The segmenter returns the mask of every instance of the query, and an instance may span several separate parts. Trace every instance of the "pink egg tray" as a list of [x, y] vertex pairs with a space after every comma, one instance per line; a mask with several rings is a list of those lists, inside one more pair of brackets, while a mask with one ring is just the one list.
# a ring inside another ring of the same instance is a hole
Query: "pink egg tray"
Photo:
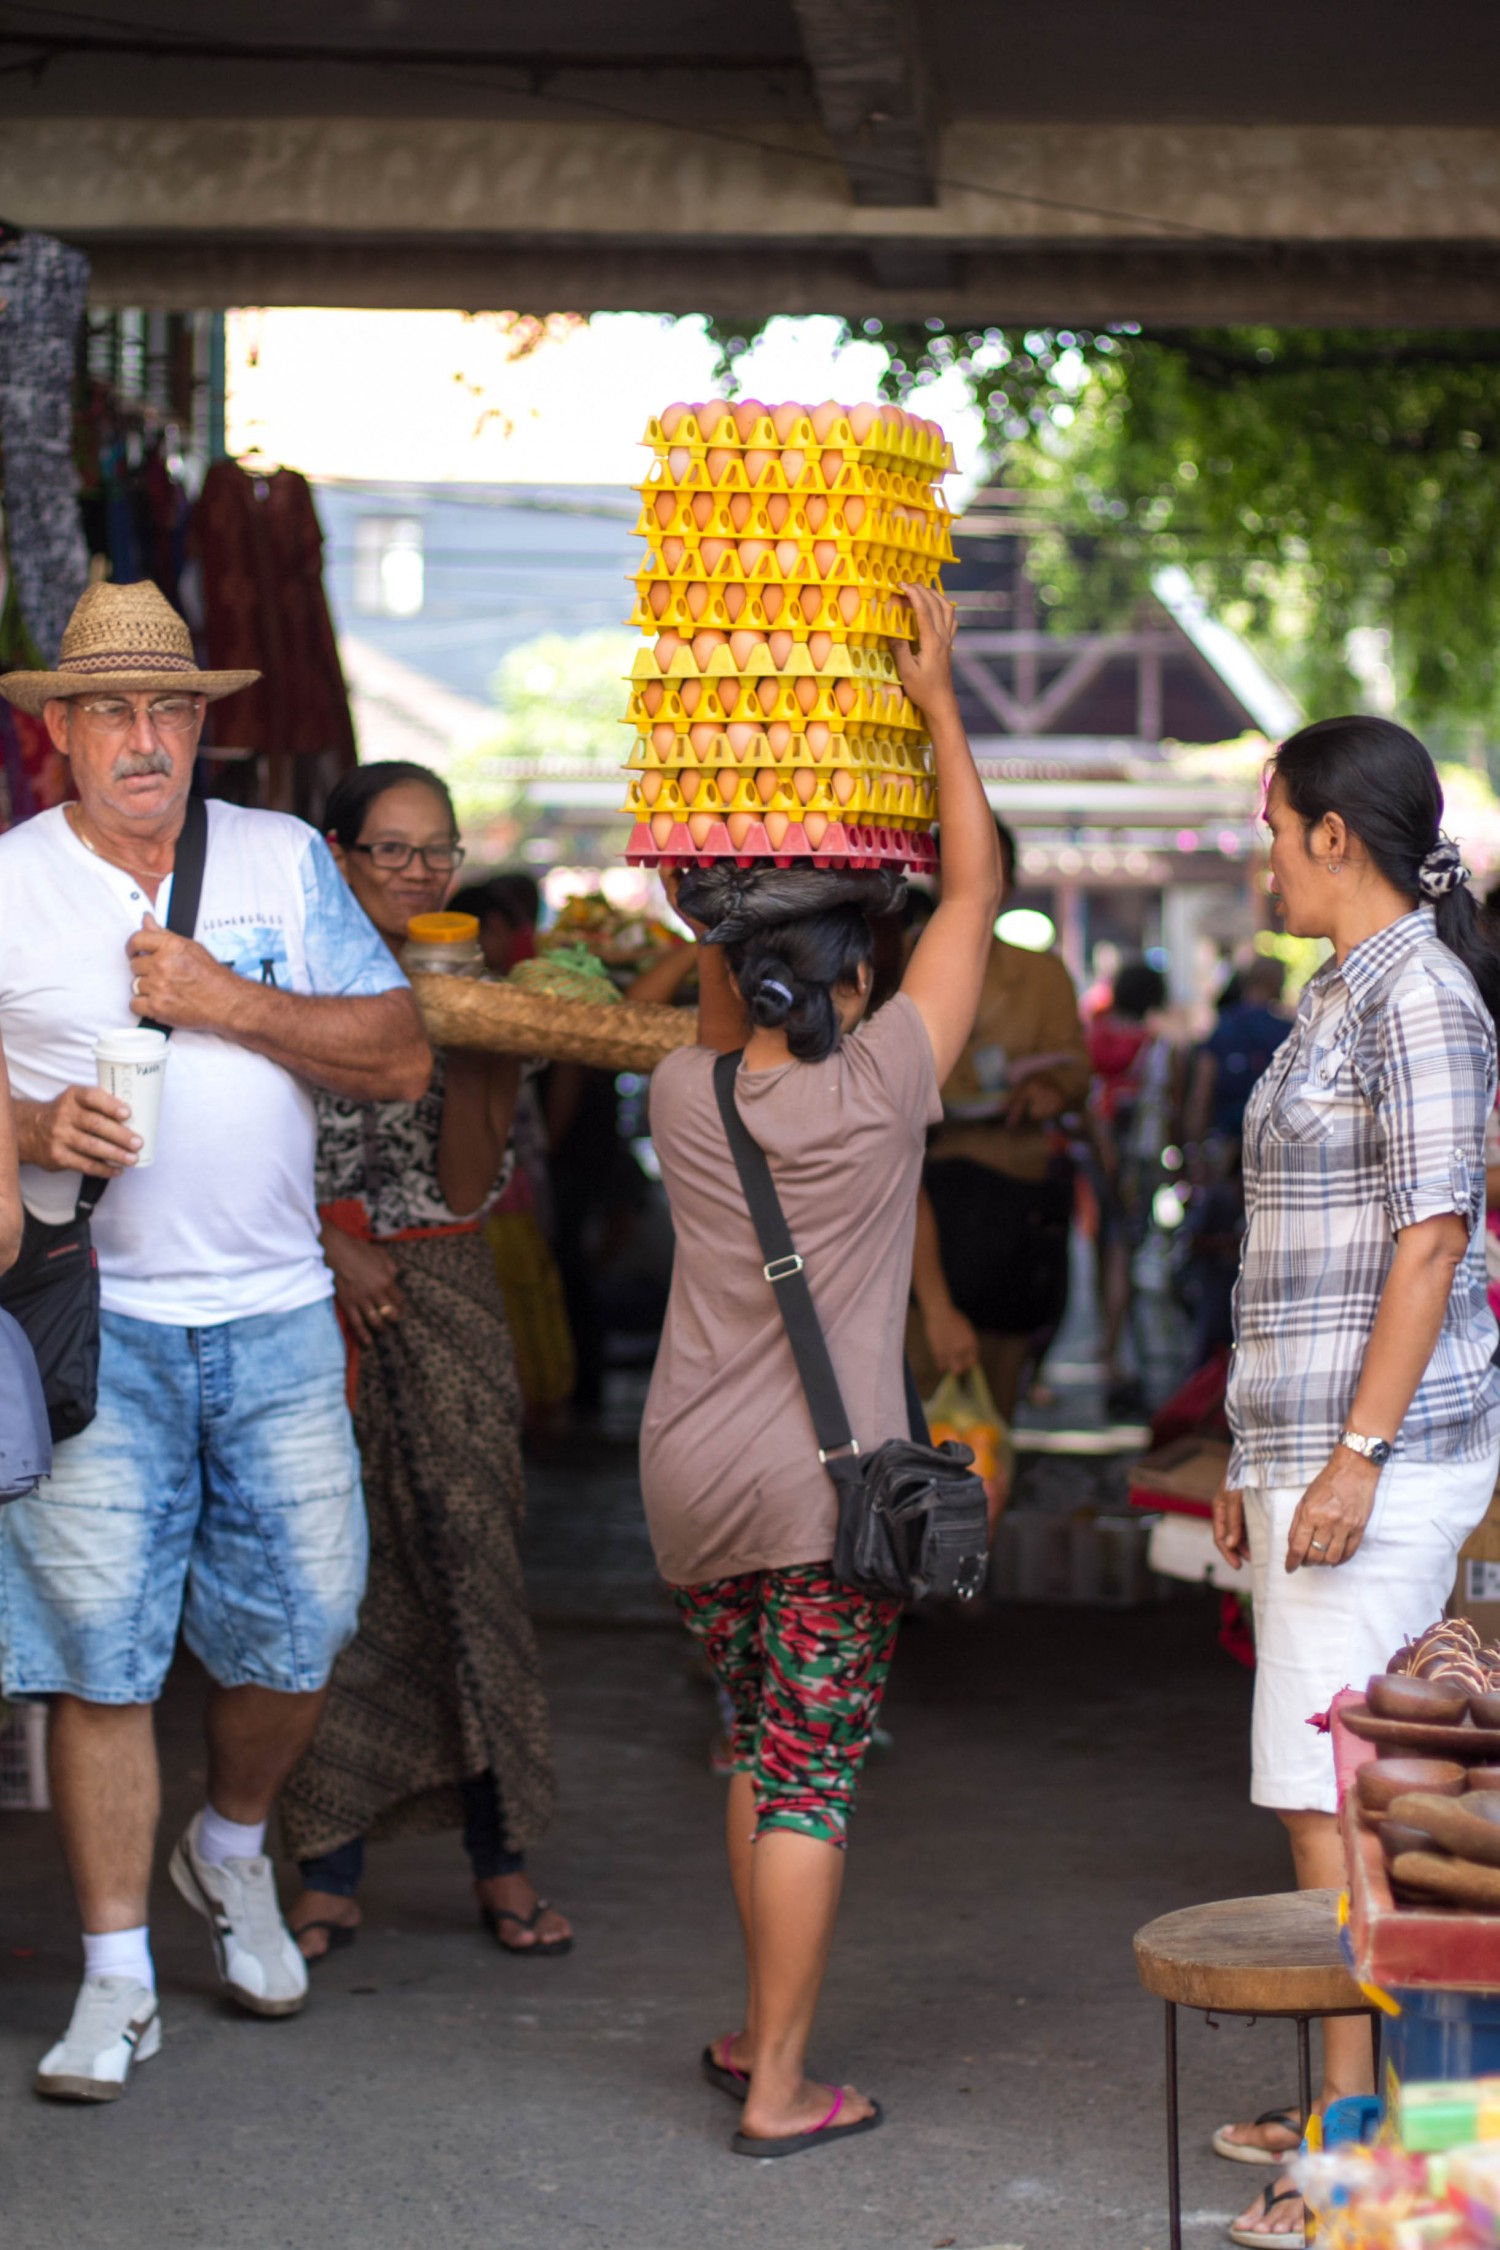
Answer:
[[798, 822], [789, 823], [780, 843], [773, 846], [762, 822], [751, 823], [738, 847], [731, 841], [726, 824], [718, 820], [709, 827], [701, 842], [695, 842], [685, 821], [675, 824], [665, 843], [658, 843], [647, 823], [637, 822], [625, 854], [628, 864], [650, 867], [703, 865], [730, 858], [743, 867], [767, 859], [782, 868], [802, 863], [819, 868], [842, 868], [852, 872], [885, 868], [935, 874], [939, 862], [931, 835], [879, 827], [830, 824], [815, 850]]

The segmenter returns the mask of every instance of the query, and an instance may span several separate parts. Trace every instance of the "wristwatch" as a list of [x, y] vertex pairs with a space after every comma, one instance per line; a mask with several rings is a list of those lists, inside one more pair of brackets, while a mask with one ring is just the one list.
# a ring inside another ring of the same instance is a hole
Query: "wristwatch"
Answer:
[[1339, 1443], [1381, 1468], [1389, 1463], [1393, 1455], [1393, 1444], [1385, 1439], [1363, 1436], [1347, 1428], [1341, 1434]]

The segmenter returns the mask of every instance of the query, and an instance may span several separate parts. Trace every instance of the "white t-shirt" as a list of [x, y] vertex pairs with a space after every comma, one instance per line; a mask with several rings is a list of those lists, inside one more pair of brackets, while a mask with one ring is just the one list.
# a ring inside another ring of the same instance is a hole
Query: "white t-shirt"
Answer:
[[[313, 1189], [315, 1117], [311, 1088], [276, 1063], [213, 1033], [176, 1029], [170, 1039], [155, 1162], [112, 1180], [92, 1219], [105, 1309], [167, 1325], [196, 1326], [303, 1307], [330, 1294], [332, 1282], [319, 1248]], [[95, 1084], [94, 1043], [105, 1034], [135, 1025], [126, 944], [150, 911], [165, 926], [171, 879], [153, 902], [130, 875], [86, 850], [58, 806], [0, 836], [0, 1029], [13, 1092], [23, 1098], [50, 1101], [68, 1084]], [[343, 881], [321, 837], [296, 818], [209, 801], [207, 855], [195, 936], [215, 958], [244, 976], [302, 994], [371, 995], [405, 984], [401, 971]], [[22, 1199], [36, 1218], [56, 1223], [71, 1216], [80, 1176], [21, 1167]]]

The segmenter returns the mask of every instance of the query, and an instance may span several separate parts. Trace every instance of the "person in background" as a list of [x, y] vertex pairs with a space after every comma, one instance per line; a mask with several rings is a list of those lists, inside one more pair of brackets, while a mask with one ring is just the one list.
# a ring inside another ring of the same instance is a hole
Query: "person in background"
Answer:
[[[1030, 952], [991, 936], [975, 1021], [942, 1089], [943, 1121], [930, 1144], [919, 1213], [908, 1350], [922, 1395], [930, 1395], [939, 1374], [982, 1364], [995, 1403], [1006, 1423], [1012, 1422], [1033, 1335], [1054, 1326], [1066, 1301], [1072, 1182], [1053, 1146], [1052, 1130], [1061, 1114], [1082, 1106], [1089, 1088], [1089, 1064], [1072, 979], [1058, 954]], [[1004, 898], [1014, 887], [1017, 848], [1011, 830], [996, 820]]]
[[[1286, 1825], [1299, 1887], [1337, 1892], [1346, 1881], [1332, 1743], [1306, 1723], [1349, 1681], [1362, 1682], [1445, 1610], [1463, 1541], [1486, 1514], [1500, 1465], [1500, 1382], [1482, 1252], [1485, 1120], [1495, 1101], [1500, 954], [1477, 918], [1458, 847], [1441, 833], [1443, 794], [1429, 754], [1414, 736], [1388, 720], [1358, 716], [1315, 723], [1286, 740], [1272, 759], [1266, 803], [1272, 884], [1291, 935], [1329, 940], [1333, 954], [1304, 987], [1295, 1026], [1253, 1092], [1243, 1121], [1247, 1225], [1235, 1302], [1236, 1344], [1227, 1403], [1235, 1449], [1214, 1507], [1214, 1541], [1233, 1570], [1250, 1563], [1256, 1647], [1251, 1796]], [[1322, 2104], [1371, 2088], [1369, 2022], [1348, 2016], [1325, 2022]], [[1302, 2201], [1288, 2180], [1266, 2188], [1229, 2232], [1251, 2247], [1303, 2231]], [[1219, 2154], [1274, 2164], [1295, 2146], [1305, 2121], [1293, 2114], [1219, 2129]]]
[[[1147, 1404], [1141, 1374], [1144, 1356], [1133, 1318], [1136, 1307], [1133, 1264], [1151, 1226], [1153, 1197], [1161, 1176], [1161, 1155], [1167, 1139], [1170, 1051], [1150, 1021], [1165, 1004], [1168, 990], [1162, 972], [1143, 959], [1124, 963], [1117, 973], [1108, 1006], [1094, 1017], [1088, 1031], [1088, 1051], [1095, 1078], [1091, 1110], [1099, 1172], [1100, 1231], [1098, 1280], [1102, 1315], [1107, 1409], [1114, 1416], [1141, 1413]], [[1123, 1366], [1122, 1347], [1128, 1334], [1133, 1345], [1133, 1366]]]
[[535, 933], [540, 913], [541, 897], [537, 881], [524, 871], [506, 870], [462, 886], [447, 903], [447, 911], [470, 914], [480, 922], [480, 944], [489, 972], [498, 978], [508, 975], [519, 963], [536, 955]]
[[[72, 1217], [83, 1176], [110, 1183], [92, 1218], [102, 1302], [97, 1416], [56, 1448], [50, 1481], [0, 1511], [0, 1653], [7, 1696], [49, 1699], [49, 1763], [54, 1813], [83, 1923], [84, 1980], [67, 2031], [42, 2059], [35, 2087], [49, 2098], [108, 2102], [163, 2045], [147, 1917], [161, 1787], [152, 1719], [180, 1633], [207, 1671], [207, 1796], [171, 1851], [170, 1880], [208, 1926], [221, 1979], [234, 2003], [258, 2017], [294, 2014], [307, 1996], [306, 1966], [282, 1919], [264, 1831], [282, 1782], [313, 1732], [334, 1657], [353, 1633], [366, 1568], [366, 1528], [330, 1278], [316, 1236], [313, 1088], [413, 1102], [427, 1084], [432, 1059], [406, 980], [342, 881], [321, 838], [293, 817], [210, 801], [196, 939], [165, 927], [207, 701], [259, 676], [198, 671], [188, 627], [152, 585], [91, 586], [70, 619], [56, 672], [7, 674], [0, 692], [44, 719], [79, 795], [0, 837], [0, 1011], [26, 1205], [43, 1222]], [[172, 1027], [154, 1164], [142, 1167], [127, 1105], [95, 1084], [94, 1042], [142, 1017]]]
[[1284, 965], [1272, 956], [1257, 955], [1238, 977], [1238, 999], [1222, 1004], [1216, 1029], [1195, 1054], [1184, 1118], [1184, 1132], [1189, 1143], [1201, 1145], [1213, 1134], [1225, 1139], [1238, 1138], [1250, 1093], [1292, 1028], [1292, 1015], [1281, 1004], [1285, 975]]
[[699, 1044], [668, 1056], [652, 1077], [651, 1125], [678, 1235], [670, 1304], [641, 1434], [641, 1484], [658, 1564], [688, 1627], [732, 1697], [736, 1718], [725, 1837], [749, 1980], [744, 2029], [714, 2040], [701, 2057], [709, 2082], [744, 2106], [732, 2149], [751, 2158], [784, 2158], [878, 2127], [882, 2111], [868, 2096], [808, 2078], [805, 2059], [836, 1920], [852, 1799], [885, 1684], [900, 1604], [844, 1585], [831, 1571], [838, 1509], [718, 1109], [714, 1049], [738, 1054], [733, 1097], [749, 1131], [766, 1151], [799, 1255], [805, 1256], [841, 1392], [863, 1450], [909, 1435], [900, 1362], [924, 1128], [941, 1114], [937, 1086], [959, 1057], [977, 1005], [1000, 888], [998, 847], [950, 681], [954, 608], [923, 587], [908, 587], [921, 641], [895, 650], [905, 691], [928, 716], [944, 809], [944, 895], [893, 999], [867, 1018], [874, 946], [870, 920], [897, 904], [901, 885], [887, 874], [716, 866], [683, 877], [679, 908], [701, 928]]
[[[301, 1864], [303, 1887], [288, 1920], [309, 1961], [354, 1941], [366, 1841], [462, 1826], [481, 1922], [504, 1952], [541, 1958], [570, 1950], [570, 1925], [535, 1893], [523, 1856], [551, 1822], [554, 1792], [549, 1726], [518, 1548], [524, 1503], [515, 1363], [492, 1258], [478, 1227], [509, 1177], [508, 1142], [521, 1065], [512, 1057], [458, 1050], [439, 1054], [428, 1091], [416, 1102], [361, 1103], [328, 1095], [318, 1102], [318, 1180], [323, 1246], [357, 1367], [353, 1398], [372, 1538], [369, 1585], [357, 1635], [338, 1661], [317, 1733], [288, 1781], [281, 1808], [284, 1839]], [[329, 846], [350, 888], [396, 958], [410, 917], [439, 909], [459, 854], [453, 808], [441, 780], [419, 765], [362, 765], [337, 783], [326, 808]]]

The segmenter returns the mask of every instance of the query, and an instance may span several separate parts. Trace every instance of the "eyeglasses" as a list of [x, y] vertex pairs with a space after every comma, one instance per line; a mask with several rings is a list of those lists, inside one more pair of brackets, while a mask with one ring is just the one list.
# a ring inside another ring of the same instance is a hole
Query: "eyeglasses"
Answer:
[[[145, 706], [145, 715], [155, 731], [168, 734], [186, 732], [200, 714], [202, 698], [187, 695], [171, 695], [154, 699]], [[107, 733], [124, 734], [136, 723], [137, 709], [130, 701], [115, 697], [84, 697], [72, 699], [94, 726]]]
[[368, 856], [376, 869], [382, 872], [403, 872], [419, 855], [429, 873], [452, 873], [465, 858], [465, 849], [457, 843], [430, 847], [409, 846], [393, 840], [367, 844], [356, 844], [349, 848]]

